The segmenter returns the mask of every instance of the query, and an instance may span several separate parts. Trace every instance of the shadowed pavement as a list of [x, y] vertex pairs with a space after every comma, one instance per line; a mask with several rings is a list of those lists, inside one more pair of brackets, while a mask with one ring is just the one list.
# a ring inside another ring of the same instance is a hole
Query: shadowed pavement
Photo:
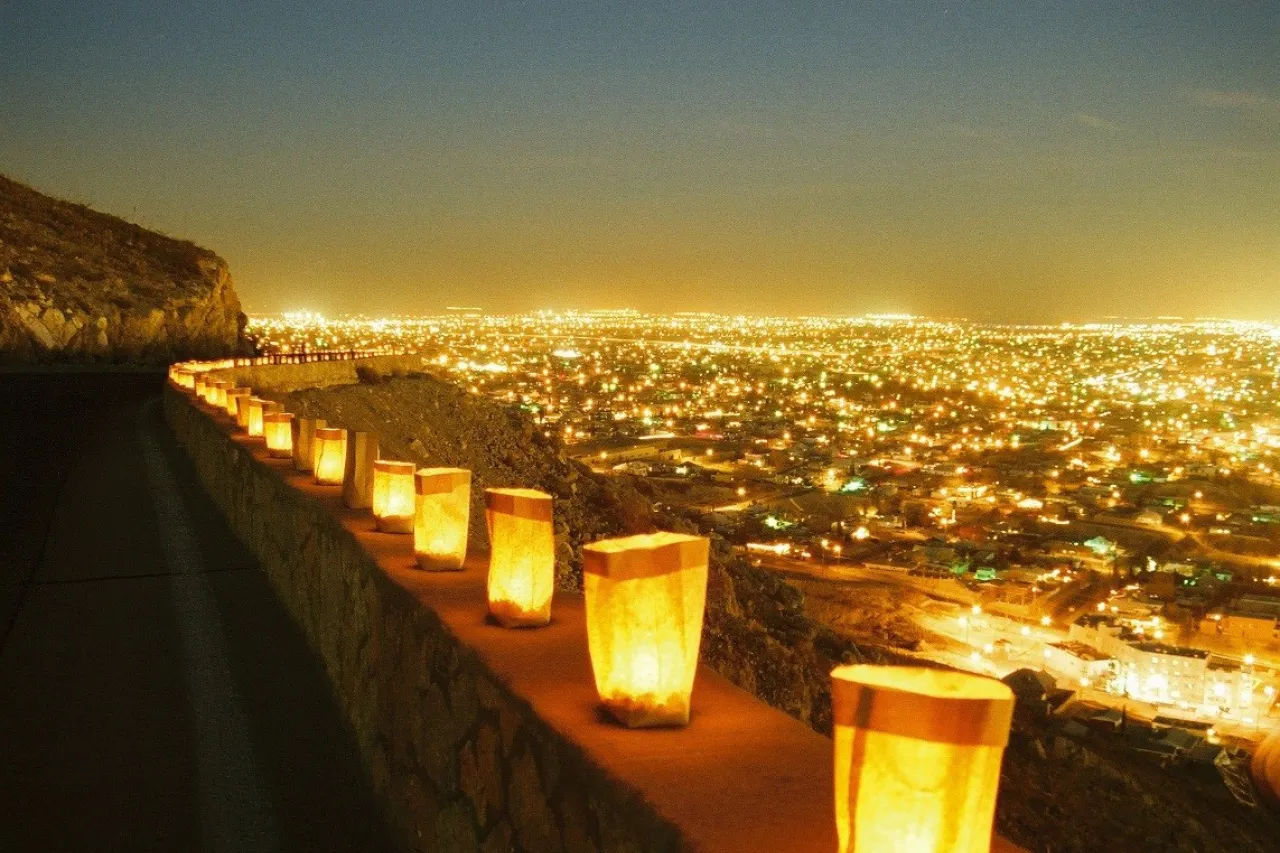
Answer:
[[374, 851], [391, 849], [382, 819], [320, 666], [247, 552], [236, 542], [163, 424], [158, 400], [163, 377], [154, 373], [0, 373], [0, 646], [0, 850], [80, 851], [223, 850]]

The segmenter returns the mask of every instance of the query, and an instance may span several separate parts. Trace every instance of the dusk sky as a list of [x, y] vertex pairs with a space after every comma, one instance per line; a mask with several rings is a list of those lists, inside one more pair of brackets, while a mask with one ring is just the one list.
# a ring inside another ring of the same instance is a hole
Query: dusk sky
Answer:
[[1163, 315], [1214, 316], [1280, 321], [1280, 2], [805, 2], [755, 3], [363, 2], [80, 2], [0, 0], [0, 171], [39, 188], [198, 242], [227, 257], [246, 309], [430, 313], [452, 304], [496, 310], [619, 307], [777, 314], [894, 312], [1013, 321], [1052, 321]]

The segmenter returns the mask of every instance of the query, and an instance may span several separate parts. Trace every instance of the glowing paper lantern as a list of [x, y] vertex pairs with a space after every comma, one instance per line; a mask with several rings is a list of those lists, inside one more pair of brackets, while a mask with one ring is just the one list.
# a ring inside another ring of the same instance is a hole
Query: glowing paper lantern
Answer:
[[248, 430], [250, 403], [251, 400], [255, 399], [251, 393], [237, 399], [237, 404], [236, 421], [238, 426], [243, 429]]
[[838, 667], [832, 673], [835, 767], [835, 800], [840, 853], [889, 850], [898, 853], [989, 853], [1000, 768], [1015, 703], [1011, 690], [999, 681], [966, 673], [911, 667], [854, 665]]
[[344, 502], [349, 508], [361, 509], [371, 507], [373, 491], [373, 467], [378, 455], [378, 439], [376, 434], [360, 431], [350, 430], [347, 437], [343, 494]]
[[491, 554], [487, 585], [489, 613], [505, 627], [529, 627], [549, 624], [554, 580], [555, 553], [551, 495], [535, 489], [486, 489], [486, 519], [491, 545]]
[[375, 460], [373, 467], [373, 483], [372, 508], [378, 530], [387, 533], [413, 533], [415, 503], [414, 475], [416, 468], [415, 463], [389, 460]]
[[314, 440], [316, 429], [326, 427], [325, 419], [295, 417], [292, 423], [292, 450], [295, 469], [299, 471], [312, 471], [314, 466]]
[[316, 428], [314, 432], [314, 447], [315, 453], [313, 465], [315, 482], [324, 485], [341, 485], [344, 477], [346, 456], [346, 439], [347, 431], [342, 428]]
[[264, 423], [263, 417], [267, 410], [268, 401], [260, 398], [249, 397], [248, 404], [247, 434], [252, 437], [262, 436]]
[[264, 437], [267, 450], [270, 456], [278, 458], [290, 458], [292, 454], [292, 421], [294, 417], [291, 413], [277, 412], [263, 414]]
[[661, 532], [600, 541], [584, 546], [584, 586], [589, 650], [599, 696], [612, 715], [628, 727], [683, 725], [689, 722], [691, 694], [696, 670], [706, 596], [709, 539], [667, 532]]
[[201, 400], [204, 400], [206, 395], [206, 379], [204, 374], [198, 374], [193, 381], [193, 390], [196, 397]]
[[418, 565], [426, 570], [457, 570], [462, 568], [465, 559], [470, 511], [470, 471], [456, 468], [423, 468], [415, 473], [415, 504], [414, 547]]
[[233, 388], [226, 391], [226, 405], [225, 407], [227, 414], [233, 418], [237, 416], [240, 403], [246, 400], [251, 394], [250, 390], [246, 388]]
[[1276, 730], [1264, 739], [1254, 753], [1251, 763], [1252, 776], [1258, 789], [1273, 806], [1280, 806], [1280, 730]]
[[227, 403], [227, 398], [228, 390], [233, 387], [231, 382], [223, 380], [215, 382], [215, 389], [213, 403], [215, 407], [221, 410], [225, 410]]

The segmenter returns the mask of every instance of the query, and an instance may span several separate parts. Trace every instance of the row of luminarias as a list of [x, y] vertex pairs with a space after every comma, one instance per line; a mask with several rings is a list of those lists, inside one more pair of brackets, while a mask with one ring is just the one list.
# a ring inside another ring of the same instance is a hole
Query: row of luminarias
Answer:
[[[996, 791], [1014, 702], [1009, 687], [993, 679], [940, 669], [855, 665], [838, 667], [832, 673], [834, 730], [836, 819], [840, 851], [900, 851], [904, 853], [986, 853], [990, 848]], [[627, 727], [687, 725], [705, 607], [709, 541], [703, 537], [661, 532], [603, 540], [584, 546], [584, 586], [589, 652], [599, 696], [609, 712]], [[222, 381], [198, 377], [191, 387], [209, 406], [223, 410], [252, 436], [262, 436], [270, 456], [292, 459], [297, 469], [311, 472], [316, 483], [341, 487], [347, 506], [372, 509], [379, 532], [412, 535], [417, 566], [428, 571], [461, 570], [465, 561], [470, 508], [471, 473], [457, 468], [417, 468], [412, 462], [379, 459], [375, 435], [330, 427], [321, 419], [293, 417], [271, 402]], [[531, 488], [486, 489], [486, 518], [491, 544], [487, 589], [489, 616], [505, 627], [537, 627], [550, 623], [555, 556], [551, 495]]]

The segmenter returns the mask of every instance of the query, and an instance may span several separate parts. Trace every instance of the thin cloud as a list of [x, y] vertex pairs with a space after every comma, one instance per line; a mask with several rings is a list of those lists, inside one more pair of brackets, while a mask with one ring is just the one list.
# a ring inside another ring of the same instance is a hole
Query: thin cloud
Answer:
[[1113, 132], [1120, 130], [1118, 125], [1106, 119], [1089, 113], [1081, 112], [1077, 112], [1072, 115], [1072, 120], [1078, 124], [1095, 129]]
[[1262, 92], [1241, 90], [1221, 90], [1199, 89], [1191, 93], [1191, 100], [1194, 104], [1211, 109], [1231, 112], [1245, 120], [1260, 121], [1269, 124], [1280, 119], [1280, 99]]
[[961, 122], [948, 122], [936, 126], [936, 133], [945, 139], [952, 140], [957, 139], [1001, 149], [1014, 149], [1018, 147], [1015, 140], [1007, 130], [1000, 128]]
[[1198, 89], [1192, 93], [1192, 100], [1201, 105], [1210, 107], [1252, 110], [1266, 110], [1280, 107], [1280, 103], [1273, 98], [1263, 93], [1248, 91]]

